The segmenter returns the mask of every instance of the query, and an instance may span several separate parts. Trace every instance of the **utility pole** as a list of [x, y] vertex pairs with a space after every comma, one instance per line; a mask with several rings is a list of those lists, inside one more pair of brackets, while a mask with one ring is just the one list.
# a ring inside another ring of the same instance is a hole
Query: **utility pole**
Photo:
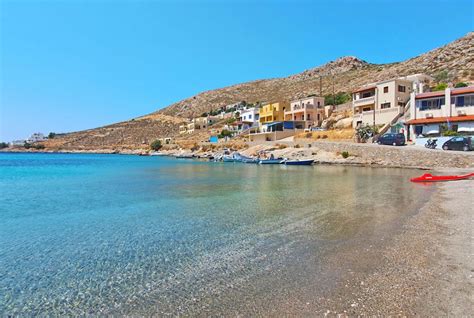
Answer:
[[322, 77], [320, 74], [319, 79], [319, 97], [323, 96], [322, 95]]
[[377, 98], [378, 94], [377, 87], [375, 87], [374, 105], [373, 114], [373, 132], [375, 136], [375, 127], [376, 129], [375, 124], [376, 120], [375, 113], [377, 105]]

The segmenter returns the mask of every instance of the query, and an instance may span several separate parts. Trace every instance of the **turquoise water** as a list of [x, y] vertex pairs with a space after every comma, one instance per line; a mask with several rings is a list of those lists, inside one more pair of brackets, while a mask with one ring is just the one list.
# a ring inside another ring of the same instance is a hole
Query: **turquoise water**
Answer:
[[160, 315], [265, 314], [275, 310], [289, 299], [312, 300], [331, 291], [350, 265], [353, 271], [357, 266], [340, 261], [336, 267], [332, 262], [336, 256], [355, 247], [373, 244], [397, 231], [406, 219], [415, 213], [431, 190], [407, 182], [408, 178], [420, 173], [412, 170], [357, 168], [326, 166], [304, 167], [266, 166], [182, 160], [167, 158], [112, 155], [66, 154], [0, 154], [0, 313], [15, 315], [155, 314]]

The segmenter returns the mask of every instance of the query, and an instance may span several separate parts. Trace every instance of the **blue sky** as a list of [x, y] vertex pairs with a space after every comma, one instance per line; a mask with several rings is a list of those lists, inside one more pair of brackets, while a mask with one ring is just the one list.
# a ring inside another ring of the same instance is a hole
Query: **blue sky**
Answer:
[[42, 1], [0, 0], [0, 141], [26, 137], [33, 132], [66, 132], [96, 127], [146, 114], [203, 91], [251, 80], [291, 75], [346, 55], [353, 55], [374, 63], [384, 63], [404, 60], [457, 39], [473, 29], [473, 1], [290, 1], [108, 1]]

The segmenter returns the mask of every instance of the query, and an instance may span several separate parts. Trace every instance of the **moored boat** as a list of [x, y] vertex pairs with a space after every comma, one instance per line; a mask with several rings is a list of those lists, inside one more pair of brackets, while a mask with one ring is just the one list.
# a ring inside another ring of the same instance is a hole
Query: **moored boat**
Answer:
[[225, 155], [222, 157], [222, 161], [225, 162], [233, 162], [235, 161], [234, 157], [233, 157], [229, 155]]
[[295, 159], [297, 160], [285, 160], [284, 163], [286, 165], [311, 165], [315, 162], [314, 161], [313, 159], [304, 160], [301, 160]]
[[449, 181], [466, 180], [471, 178], [474, 177], [474, 173], [471, 173], [463, 175], [439, 176], [435, 176], [431, 174], [425, 174], [419, 177], [413, 178], [409, 180], [412, 182], [438, 182]]
[[280, 164], [284, 162], [283, 158], [275, 158], [273, 159], [265, 159], [259, 160], [258, 164]]

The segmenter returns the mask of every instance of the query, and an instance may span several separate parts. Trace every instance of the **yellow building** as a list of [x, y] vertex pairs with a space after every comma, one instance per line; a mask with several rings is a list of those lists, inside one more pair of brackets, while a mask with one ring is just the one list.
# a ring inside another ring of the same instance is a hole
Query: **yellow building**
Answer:
[[272, 122], [279, 121], [283, 121], [284, 119], [284, 112], [289, 109], [289, 103], [285, 102], [280, 102], [276, 103], [271, 103], [267, 104], [260, 108], [259, 113], [259, 120], [261, 124], [271, 123]]

